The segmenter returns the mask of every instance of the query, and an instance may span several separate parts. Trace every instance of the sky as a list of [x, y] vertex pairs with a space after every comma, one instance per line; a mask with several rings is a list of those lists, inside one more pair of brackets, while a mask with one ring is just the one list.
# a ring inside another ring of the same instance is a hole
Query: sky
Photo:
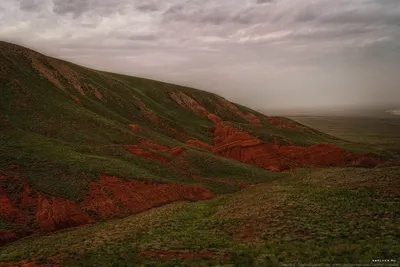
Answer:
[[68, 60], [88, 67], [166, 81], [217, 93], [233, 101], [264, 111], [309, 111], [384, 108], [390, 110], [400, 110], [400, 0], [129, 0], [0, 0], [0, 39], [29, 47], [48, 55]]

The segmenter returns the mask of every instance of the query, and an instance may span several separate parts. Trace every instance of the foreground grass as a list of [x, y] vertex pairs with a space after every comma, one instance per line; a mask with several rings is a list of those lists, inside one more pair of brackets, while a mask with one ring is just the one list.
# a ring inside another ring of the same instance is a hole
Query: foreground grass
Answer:
[[[63, 266], [132, 266], [141, 264], [202, 266], [224, 264], [231, 264], [239, 266], [275, 266], [284, 263], [370, 263], [374, 259], [400, 259], [400, 239], [398, 223], [400, 215], [399, 209], [400, 167], [392, 167], [369, 170], [352, 168], [313, 170], [298, 170], [294, 176], [254, 186], [230, 195], [225, 195], [202, 203], [176, 203], [123, 219], [101, 223], [81, 229], [64, 232], [44, 237], [33, 237], [18, 241], [0, 249], [0, 261], [15, 261], [30, 258], [45, 262], [50, 257], [62, 262]], [[169, 259], [160, 257], [148, 258], [141, 255], [139, 251], [151, 251], [200, 255], [208, 253], [208, 258]]]

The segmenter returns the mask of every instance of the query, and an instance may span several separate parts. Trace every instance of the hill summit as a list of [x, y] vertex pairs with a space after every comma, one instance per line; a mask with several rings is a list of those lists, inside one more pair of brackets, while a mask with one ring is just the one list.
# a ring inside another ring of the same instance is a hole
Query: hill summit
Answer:
[[371, 154], [346, 151], [349, 143], [305, 126], [287, 118], [271, 117], [227, 100], [215, 94], [167, 83], [94, 70], [56, 59], [10, 43], [0, 42], [0, 225], [0, 245], [33, 233], [44, 233], [135, 213], [180, 200], [194, 201], [208, 199], [216, 195], [233, 192], [252, 184], [276, 179], [289, 174], [295, 168], [335, 166], [354, 166], [373, 167], [383, 162], [382, 158]]

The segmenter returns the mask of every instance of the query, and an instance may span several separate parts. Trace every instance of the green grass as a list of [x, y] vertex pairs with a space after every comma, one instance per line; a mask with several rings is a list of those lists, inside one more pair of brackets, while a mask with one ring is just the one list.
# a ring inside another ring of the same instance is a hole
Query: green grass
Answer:
[[[283, 263], [370, 263], [374, 259], [400, 259], [400, 249], [398, 223], [399, 184], [400, 170], [397, 166], [370, 170], [355, 168], [337, 168], [318, 170], [300, 170], [292, 176], [251, 187], [231, 195], [226, 195], [200, 203], [176, 203], [123, 219], [101, 223], [81, 229], [68, 231], [50, 236], [21, 240], [0, 249], [0, 261], [15, 261], [25, 258], [46, 258], [57, 255], [64, 260], [65, 267], [79, 263], [83, 266], [109, 266], [113, 264], [120, 267], [129, 262], [133, 264], [172, 264], [198, 266], [224, 264], [263, 266], [277, 266]], [[136, 256], [140, 250], [171, 251], [196, 253], [207, 252], [213, 254], [213, 259], [182, 260], [177, 262], [159, 258], [148, 258]]]

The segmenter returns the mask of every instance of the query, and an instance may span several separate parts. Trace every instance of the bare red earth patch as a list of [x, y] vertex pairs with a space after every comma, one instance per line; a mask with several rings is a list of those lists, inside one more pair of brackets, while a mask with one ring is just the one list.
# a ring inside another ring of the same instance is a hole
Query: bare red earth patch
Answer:
[[206, 117], [210, 120], [215, 123], [218, 123], [222, 121], [221, 118], [214, 114], [213, 114], [207, 110], [196, 101], [192, 98], [182, 92], [171, 92], [171, 97], [176, 103], [182, 107], [190, 110], [196, 114]]
[[46, 232], [49, 232], [66, 228], [71, 227], [87, 224], [95, 221], [87, 214], [76, 204], [74, 202], [58, 198], [53, 197], [49, 198], [39, 195], [37, 202], [37, 209], [36, 218], [42, 230]]
[[245, 113], [240, 110], [237, 106], [227, 100], [223, 98], [220, 98], [219, 101], [222, 106], [230, 110], [234, 113], [240, 116], [240, 117], [253, 124], [260, 125], [261, 125], [261, 122], [259, 118], [255, 115], [249, 112]]
[[0, 229], [0, 246], [4, 245], [18, 239], [18, 237], [16, 233], [14, 231], [10, 230]]
[[200, 187], [189, 186], [181, 184], [173, 183], [164, 184], [160, 183], [145, 182], [133, 180], [125, 180], [115, 177], [109, 177], [105, 176], [100, 178], [100, 182], [92, 182], [89, 186], [89, 191], [87, 196], [83, 203], [85, 209], [93, 211], [99, 218], [107, 218], [119, 216], [134, 212], [134, 213], [144, 211], [155, 207], [182, 200], [191, 201], [203, 200], [211, 198], [213, 194], [210, 190]]
[[174, 156], [177, 156], [183, 153], [186, 150], [182, 147], [176, 147], [170, 148], [166, 146], [164, 146], [148, 140], [141, 140], [140, 144], [144, 147], [153, 149], [164, 152], [170, 154]]
[[299, 124], [292, 120], [287, 118], [280, 117], [276, 117], [264, 116], [264, 119], [270, 124], [278, 128], [285, 129], [293, 129], [305, 131], [309, 130], [308, 128], [300, 124]]
[[217, 124], [214, 130], [214, 140], [215, 146], [211, 151], [220, 156], [231, 158], [249, 164], [264, 168], [273, 171], [281, 171], [298, 167], [313, 167], [336, 166], [349, 166], [372, 167], [384, 162], [384, 160], [376, 156], [369, 154], [358, 154], [350, 153], [334, 145], [328, 144], [319, 144], [311, 147], [271, 145], [267, 144], [243, 131], [240, 131], [232, 127], [221, 124]]
[[131, 128], [132, 132], [137, 132], [138, 128], [139, 130], [139, 125], [135, 124], [130, 124], [129, 127]]
[[79, 98], [75, 96], [72, 96], [74, 101], [76, 102], [74, 103], [81, 104], [81, 102]]

